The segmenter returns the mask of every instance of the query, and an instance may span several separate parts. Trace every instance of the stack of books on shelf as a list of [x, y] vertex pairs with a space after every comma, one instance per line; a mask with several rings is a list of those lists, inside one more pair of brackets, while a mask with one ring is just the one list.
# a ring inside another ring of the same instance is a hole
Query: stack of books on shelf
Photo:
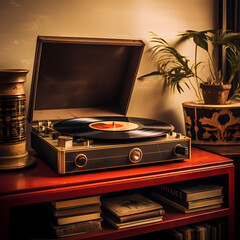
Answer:
[[138, 193], [128, 194], [119, 196], [104, 198], [102, 200], [102, 216], [105, 221], [111, 224], [114, 228], [119, 229], [130, 227], [137, 226], [150, 223], [158, 222], [163, 220], [163, 216], [165, 212], [162, 205]]
[[45, 215], [48, 219], [50, 224], [50, 228], [56, 237], [61, 237], [78, 234], [102, 230], [101, 221], [101, 208], [100, 195], [96, 195], [98, 196], [94, 196], [63, 200], [49, 202], [45, 204]]
[[156, 199], [158, 199], [161, 203], [165, 203], [185, 213], [190, 213], [199, 211], [208, 210], [221, 207], [223, 202], [223, 192], [222, 194], [223, 187], [217, 184], [205, 183], [193, 182], [189, 181], [185, 182], [166, 184], [160, 185], [154, 188], [152, 192], [152, 196]]
[[205, 222], [194, 224], [189, 225], [165, 230], [162, 237], [169, 240], [221, 240], [228, 239], [226, 235], [226, 227], [225, 222], [219, 219], [218, 219], [207, 222]]

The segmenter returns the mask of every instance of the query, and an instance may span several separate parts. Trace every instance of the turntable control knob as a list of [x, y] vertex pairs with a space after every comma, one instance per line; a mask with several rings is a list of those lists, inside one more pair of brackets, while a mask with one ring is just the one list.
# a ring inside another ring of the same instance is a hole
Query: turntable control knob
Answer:
[[88, 160], [86, 155], [84, 154], [80, 154], [76, 156], [75, 161], [75, 165], [78, 167], [84, 167], [87, 163]]
[[183, 156], [188, 155], [188, 147], [185, 147], [180, 144], [179, 144], [175, 145], [175, 146], [173, 151], [175, 156]]
[[129, 153], [129, 160], [133, 163], [137, 163], [141, 161], [143, 154], [141, 150], [142, 149], [137, 148], [133, 148]]

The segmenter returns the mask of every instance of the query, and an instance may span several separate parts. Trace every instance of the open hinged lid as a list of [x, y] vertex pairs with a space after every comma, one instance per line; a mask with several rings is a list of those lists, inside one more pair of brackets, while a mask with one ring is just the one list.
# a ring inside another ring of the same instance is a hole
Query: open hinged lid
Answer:
[[51, 37], [39, 36], [37, 42], [32, 84], [29, 104], [28, 121], [53, 120], [57, 120], [68, 119], [78, 117], [105, 116], [121, 116], [126, 114], [143, 50], [145, 44], [140, 40], [126, 40], [64, 37]]

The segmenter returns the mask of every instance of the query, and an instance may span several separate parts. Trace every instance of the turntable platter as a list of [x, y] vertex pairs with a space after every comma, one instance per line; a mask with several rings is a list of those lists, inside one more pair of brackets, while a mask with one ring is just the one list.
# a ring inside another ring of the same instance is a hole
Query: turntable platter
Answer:
[[90, 139], [107, 140], [124, 140], [133, 139], [150, 138], [163, 136], [173, 131], [174, 127], [170, 124], [154, 120], [142, 118], [128, 117], [95, 117], [93, 118], [77, 118], [65, 120], [59, 122], [54, 124], [53, 128], [58, 131], [62, 134], [69, 135], [75, 137], [81, 137]]

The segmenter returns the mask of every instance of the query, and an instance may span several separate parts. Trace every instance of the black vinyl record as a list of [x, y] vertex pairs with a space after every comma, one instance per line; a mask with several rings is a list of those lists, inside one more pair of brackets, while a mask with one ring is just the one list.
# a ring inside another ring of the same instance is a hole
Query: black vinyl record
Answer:
[[150, 138], [163, 136], [173, 131], [174, 127], [170, 124], [154, 120], [142, 118], [126, 117], [93, 117], [91, 118], [77, 118], [65, 120], [59, 122], [54, 124], [53, 128], [58, 131], [62, 134], [69, 135], [75, 137], [80, 137], [89, 139], [106, 140], [122, 140], [133, 139]]

